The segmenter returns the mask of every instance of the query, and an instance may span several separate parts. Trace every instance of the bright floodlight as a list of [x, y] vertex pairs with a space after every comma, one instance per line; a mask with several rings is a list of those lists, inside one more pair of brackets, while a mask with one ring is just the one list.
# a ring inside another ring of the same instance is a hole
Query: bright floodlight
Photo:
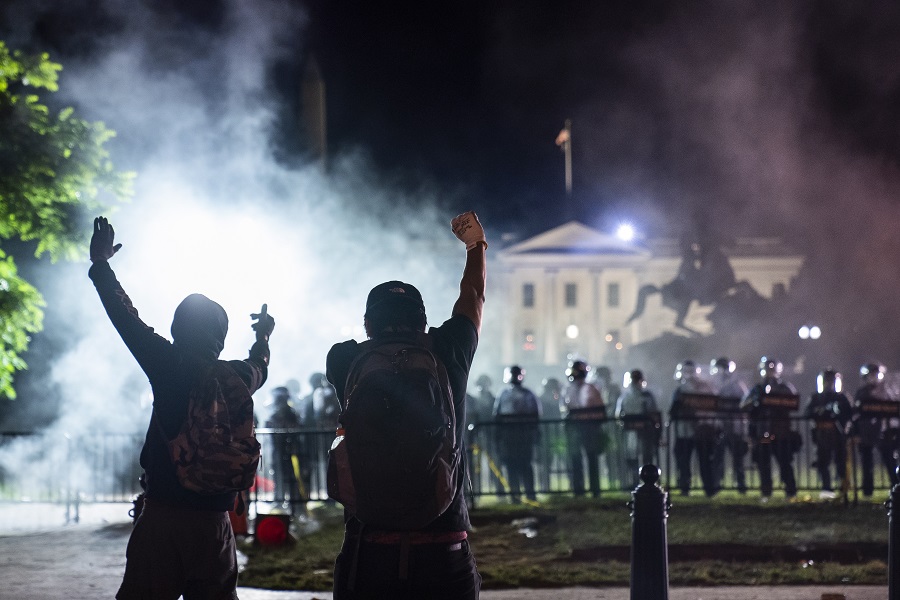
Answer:
[[566, 327], [566, 336], [570, 339], [576, 339], [579, 334], [579, 328], [573, 324]]
[[821, 335], [821, 329], [817, 326], [812, 326], [809, 331], [809, 335], [811, 339], [819, 339]]
[[616, 233], [617, 237], [624, 241], [630, 241], [634, 239], [635, 235], [635, 231], [632, 225], [627, 223], [623, 223], [618, 226]]
[[808, 339], [810, 336], [810, 328], [805, 325], [800, 327], [798, 331], [798, 336], [802, 339]]

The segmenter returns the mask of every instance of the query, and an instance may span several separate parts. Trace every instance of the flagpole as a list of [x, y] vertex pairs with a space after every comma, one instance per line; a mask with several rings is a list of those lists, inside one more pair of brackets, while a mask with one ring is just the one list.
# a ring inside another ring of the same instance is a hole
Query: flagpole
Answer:
[[565, 169], [565, 184], [566, 194], [570, 199], [572, 192], [572, 164], [571, 141], [571, 119], [566, 119], [563, 128], [557, 137], [556, 144], [564, 151]]
[[572, 163], [571, 140], [571, 119], [566, 119], [565, 124], [565, 128], [568, 133], [568, 138], [565, 147], [565, 183], [567, 196], [571, 197], [572, 191]]

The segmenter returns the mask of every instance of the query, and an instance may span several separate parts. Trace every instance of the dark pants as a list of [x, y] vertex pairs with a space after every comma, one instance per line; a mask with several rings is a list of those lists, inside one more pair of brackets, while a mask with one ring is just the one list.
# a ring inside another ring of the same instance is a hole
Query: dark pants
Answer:
[[725, 467], [725, 454], [727, 450], [731, 457], [732, 469], [737, 489], [739, 493], [744, 494], [747, 490], [745, 474], [744, 459], [748, 451], [749, 446], [743, 435], [726, 433], [721, 444], [718, 444], [714, 452], [713, 465], [716, 480], [720, 486], [724, 479]]
[[293, 464], [292, 455], [289, 450], [285, 451], [280, 449], [274, 453], [274, 501], [279, 504], [288, 503], [292, 514], [304, 500], [300, 493], [300, 485], [295, 473]]
[[371, 543], [363, 541], [357, 545], [357, 538], [348, 535], [335, 562], [333, 600], [477, 600], [480, 592], [481, 579], [467, 540], [451, 544], [413, 544], [409, 546], [405, 562], [406, 570], [405, 578], [401, 573], [403, 553], [400, 545]]
[[871, 444], [860, 443], [857, 448], [859, 453], [862, 482], [862, 489], [864, 496], [871, 496], [874, 491], [874, 463], [873, 456], [874, 446]]
[[623, 489], [628, 489], [629, 484], [633, 489], [642, 483], [639, 475], [641, 466], [649, 464], [659, 466], [659, 461], [657, 453], [659, 445], [654, 433], [645, 429], [634, 431], [624, 431], [626, 436], [633, 433], [637, 437], [638, 451], [637, 456], [629, 455], [626, 449], [626, 457], [624, 461], [625, 473], [620, 476], [620, 479]]
[[776, 459], [779, 469], [779, 475], [785, 487], [786, 497], [794, 497], [797, 492], [797, 487], [792, 463], [794, 452], [790, 440], [777, 440], [770, 443], [757, 443], [754, 452], [754, 459], [757, 463], [759, 472], [761, 493], [763, 497], [770, 497], [773, 491], [772, 458]]
[[699, 438], [676, 438], [674, 449], [677, 473], [677, 485], [682, 495], [688, 495], [692, 484], [692, 454], [696, 449], [701, 479], [705, 494], [710, 497], [716, 494], [719, 487], [716, 480], [713, 460], [717, 443], [715, 439]]
[[689, 494], [692, 479], [691, 460], [695, 444], [694, 438], [681, 438], [675, 439], [674, 452], [677, 475], [677, 486], [681, 494], [685, 495]]
[[539, 431], [536, 423], [521, 424], [517, 423], [507, 423], [501, 425], [498, 429], [499, 446], [501, 455], [501, 459], [506, 469], [510, 495], [514, 503], [520, 502], [520, 496], [523, 486], [527, 498], [536, 501], [532, 458], [538, 439]]
[[220, 600], [237, 599], [236, 589], [238, 574], [235, 542], [228, 513], [174, 508], [160, 505], [147, 500], [132, 532], [127, 546], [125, 574], [116, 598], [120, 600], [175, 600], [183, 596], [184, 600]]
[[846, 480], [846, 449], [845, 445], [841, 439], [837, 439], [826, 442], [818, 443], [816, 447], [816, 464], [821, 483], [822, 490], [832, 491], [831, 464], [835, 465], [837, 478], [841, 481]]
[[719, 482], [715, 474], [714, 459], [717, 449], [722, 444], [717, 437], [697, 437], [695, 441], [701, 480], [705, 495], [712, 498], [719, 490]]
[[[570, 460], [572, 489], [575, 495], [583, 495], [585, 491], [584, 470], [584, 460], [587, 459], [588, 481], [592, 495], [597, 498], [600, 494], [599, 460], [602, 449], [600, 423], [596, 421], [586, 420], [571, 420], [566, 422], [567, 442]], [[584, 458], [581, 451], [584, 451]]]
[[877, 448], [878, 452], [888, 474], [892, 486], [898, 483], [897, 476], [895, 471], [896, 465], [896, 460], [892, 448], [882, 443], [876, 446], [871, 444], [859, 443], [858, 449], [862, 474], [862, 489], [864, 496], [871, 496], [874, 491], [874, 452]]
[[511, 498], [514, 503], [520, 503], [521, 490], [524, 488], [526, 497], [531, 500], [536, 500], [534, 480], [534, 475], [530, 453], [530, 448], [524, 448], [522, 453], [504, 456], [504, 465], [506, 467]]

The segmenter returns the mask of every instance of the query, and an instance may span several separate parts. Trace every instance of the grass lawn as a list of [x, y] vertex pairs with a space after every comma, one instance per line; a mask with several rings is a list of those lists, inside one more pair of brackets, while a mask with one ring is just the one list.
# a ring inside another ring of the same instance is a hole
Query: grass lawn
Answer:
[[[761, 506], [757, 497], [721, 496], [711, 501], [701, 497], [673, 497], [667, 525], [669, 548], [669, 578], [672, 585], [779, 584], [884, 584], [887, 580], [888, 517], [882, 502], [861, 502], [856, 506], [808, 501], [789, 504], [777, 498]], [[631, 542], [630, 494], [609, 494], [598, 500], [549, 498], [538, 507], [524, 507], [484, 501], [472, 513], [473, 529], [470, 539], [486, 589], [521, 587], [613, 586], [628, 585], [630, 576], [629, 549]], [[342, 540], [342, 513], [338, 508], [322, 506], [311, 510], [311, 520], [296, 528], [296, 543], [274, 548], [257, 546], [249, 539], [240, 548], [249, 558], [240, 580], [242, 586], [272, 589], [331, 590], [333, 562]]]

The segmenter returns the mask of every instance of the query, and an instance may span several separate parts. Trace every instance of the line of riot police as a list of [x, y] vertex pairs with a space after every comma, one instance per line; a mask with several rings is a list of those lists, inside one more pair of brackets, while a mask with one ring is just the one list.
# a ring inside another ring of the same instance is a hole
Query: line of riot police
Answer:
[[[534, 475], [529, 466], [533, 457], [541, 489], [549, 491], [551, 474], [561, 472], [547, 451], [538, 448], [542, 428], [532, 427], [527, 443], [510, 443], [511, 428], [502, 423], [545, 420], [563, 420], [563, 466], [572, 494], [600, 496], [601, 458], [611, 447], [609, 422], [616, 424], [615, 457], [606, 456], [610, 480], [617, 479], [625, 486], [636, 483], [639, 466], [648, 463], [661, 464], [660, 446], [670, 445], [667, 455], [674, 463], [675, 489], [687, 496], [694, 485], [693, 467], [697, 465], [703, 493], [711, 498], [723, 488], [730, 472], [733, 488], [743, 495], [748, 489], [748, 457], [756, 467], [762, 503], [769, 501], [775, 488], [773, 463], [788, 501], [799, 493], [794, 459], [807, 438], [815, 448], [812, 465], [817, 471], [823, 500], [849, 493], [857, 478], [847, 470], [860, 463], [862, 496], [872, 496], [875, 485], [875, 454], [879, 457], [893, 486], [900, 442], [900, 398], [885, 385], [886, 369], [878, 363], [864, 364], [860, 371], [862, 384], [852, 399], [844, 393], [841, 374], [829, 366], [817, 375], [817, 389], [804, 404], [794, 385], [784, 379], [782, 362], [764, 355], [758, 364], [756, 381], [749, 387], [736, 372], [736, 364], [726, 356], [711, 360], [705, 377], [700, 366], [690, 359], [678, 364], [675, 371], [676, 388], [666, 414], [661, 409], [640, 368], [625, 373], [623, 390], [613, 383], [609, 369], [601, 366], [593, 373], [585, 360], [573, 360], [566, 371], [567, 385], [547, 377], [539, 396], [523, 385], [526, 370], [517, 365], [507, 368], [505, 395], [512, 388], [529, 395], [528, 408], [518, 412], [509, 406], [498, 412], [499, 400], [490, 393], [488, 376], [479, 378], [478, 394], [494, 407], [479, 422], [499, 425], [483, 437], [482, 448], [486, 456], [497, 456], [490, 475], [494, 492], [503, 495], [510, 487], [506, 479], [524, 483], [529, 500], [534, 498]], [[809, 436], [798, 430], [798, 423], [810, 425]], [[512, 496], [518, 502], [519, 485], [512, 485]]]
[[[513, 502], [535, 502], [537, 491], [568, 491], [576, 495], [600, 496], [604, 464], [610, 485], [616, 480], [623, 489], [637, 485], [640, 465], [651, 463], [663, 466], [674, 476], [673, 489], [686, 496], [692, 491], [696, 465], [704, 495], [712, 497], [728, 484], [742, 494], [748, 492], [748, 457], [756, 465], [762, 502], [768, 501], [774, 491], [773, 462], [788, 500], [797, 496], [798, 488], [794, 461], [805, 437], [815, 445], [814, 462], [824, 500], [848, 493], [856, 481], [855, 466], [859, 464], [862, 496], [870, 497], [875, 490], [876, 455], [892, 484], [897, 483], [895, 471], [900, 443], [900, 400], [887, 383], [885, 366], [870, 362], [860, 368], [861, 385], [852, 399], [843, 391], [843, 377], [836, 369], [826, 368], [817, 375], [817, 388], [804, 407], [794, 385], [784, 380], [781, 361], [765, 356], [759, 361], [757, 381], [749, 387], [737, 373], [735, 362], [724, 356], [710, 361], [706, 375], [698, 363], [688, 359], [675, 366], [675, 388], [668, 408], [661, 407], [640, 368], [627, 371], [619, 388], [608, 367], [591, 368], [585, 360], [572, 360], [565, 372], [566, 384], [552, 377], [544, 379], [540, 395], [525, 386], [526, 371], [517, 364], [504, 369], [504, 386], [495, 397], [487, 374], [476, 379], [476, 393], [468, 397], [469, 459], [474, 494], [508, 495]], [[312, 393], [297, 399], [299, 389], [277, 388], [272, 391], [271, 413], [264, 426], [270, 429], [270, 455], [265, 476], [271, 479], [276, 503], [293, 508], [319, 495], [321, 463], [327, 455], [328, 435], [316, 435], [311, 429], [331, 430], [334, 426], [327, 382], [318, 372], [311, 377]], [[809, 423], [810, 436], [802, 436], [796, 423]]]

